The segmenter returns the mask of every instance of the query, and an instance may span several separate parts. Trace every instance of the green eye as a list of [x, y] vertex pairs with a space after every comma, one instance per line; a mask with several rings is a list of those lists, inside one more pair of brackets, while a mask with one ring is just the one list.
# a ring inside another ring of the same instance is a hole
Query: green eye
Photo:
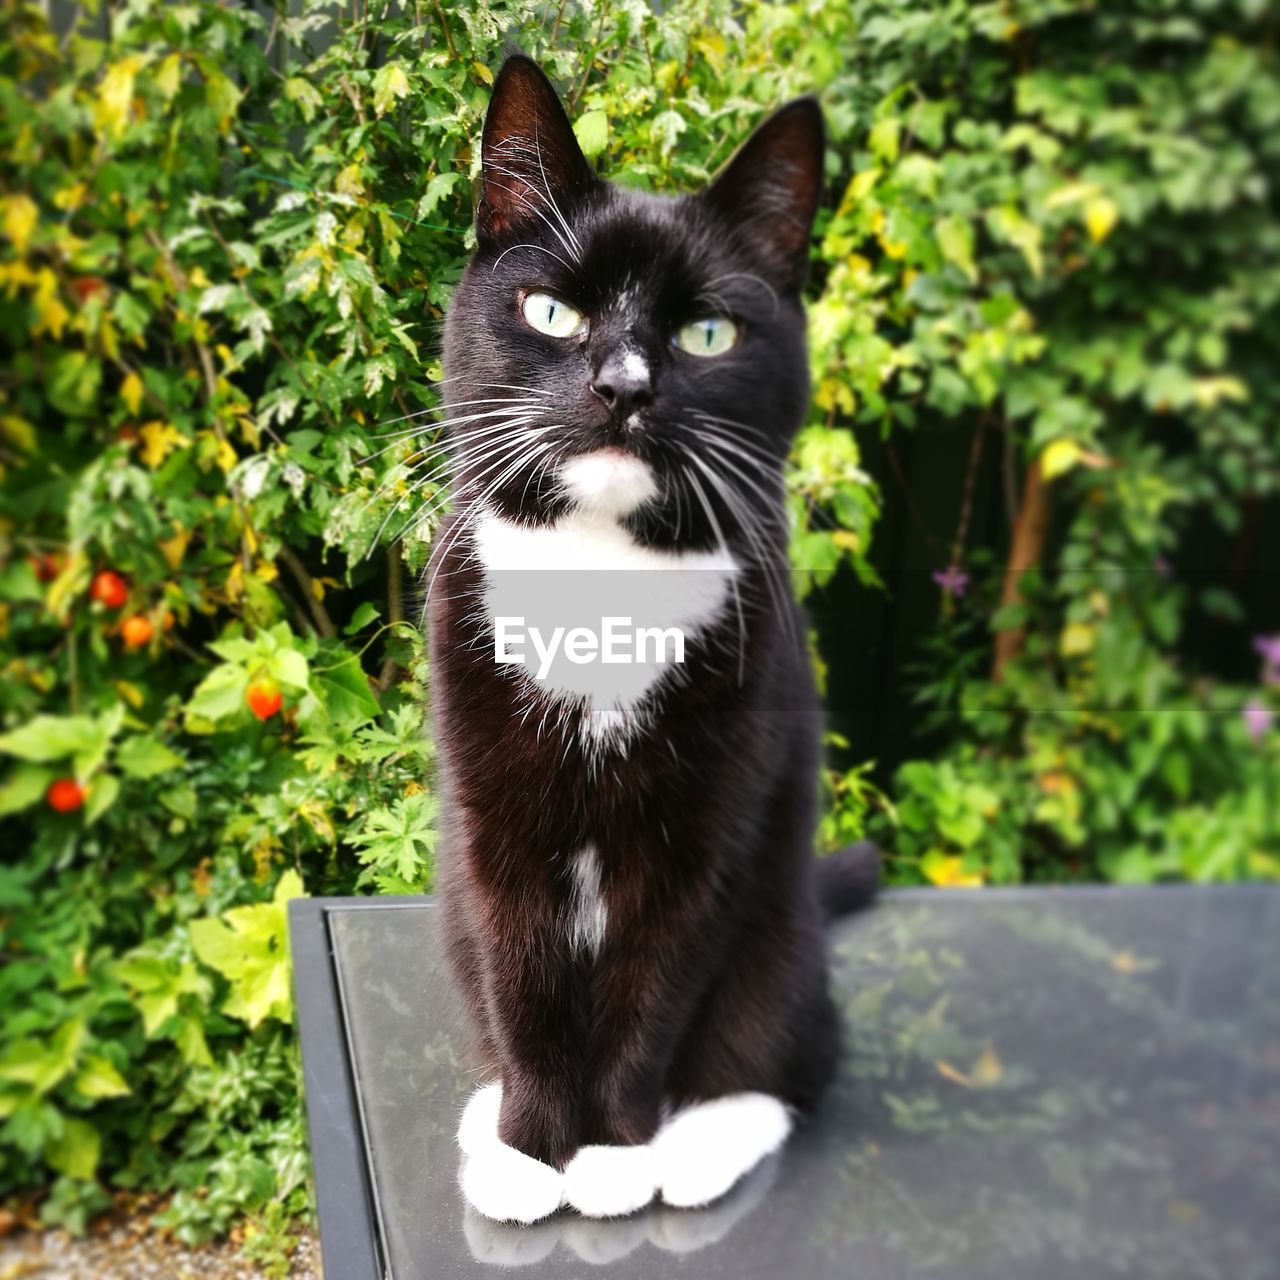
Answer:
[[709, 357], [724, 354], [734, 345], [737, 335], [737, 327], [732, 321], [724, 317], [706, 317], [685, 325], [675, 336], [675, 345], [692, 355]]
[[557, 338], [573, 337], [583, 329], [585, 322], [583, 315], [567, 303], [547, 293], [531, 292], [524, 299], [522, 306], [524, 318], [538, 332]]

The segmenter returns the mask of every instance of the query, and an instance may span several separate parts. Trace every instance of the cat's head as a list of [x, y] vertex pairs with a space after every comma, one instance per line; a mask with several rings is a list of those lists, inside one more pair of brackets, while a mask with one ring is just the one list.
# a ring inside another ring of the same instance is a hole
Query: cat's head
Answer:
[[445, 349], [450, 444], [459, 502], [483, 504], [509, 519], [542, 524], [583, 506], [623, 520], [637, 536], [659, 545], [708, 545], [750, 523], [780, 525], [780, 468], [807, 406], [808, 384], [801, 288], [805, 278], [811, 224], [821, 193], [824, 128], [814, 100], [795, 100], [764, 121], [706, 190], [670, 199], [621, 188], [597, 178], [583, 155], [555, 90], [535, 63], [519, 55], [508, 58], [496, 80], [483, 134], [482, 182], [476, 217], [478, 247], [449, 309]]

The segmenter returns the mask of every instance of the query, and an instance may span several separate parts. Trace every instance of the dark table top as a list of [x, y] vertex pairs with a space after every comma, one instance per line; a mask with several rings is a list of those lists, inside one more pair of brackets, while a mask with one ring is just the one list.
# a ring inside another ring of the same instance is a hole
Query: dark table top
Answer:
[[[1280, 891], [1245, 888], [903, 894], [843, 923], [833, 934], [833, 966], [847, 1043], [841, 1076], [821, 1111], [787, 1148], [716, 1205], [696, 1212], [653, 1208], [627, 1220], [591, 1223], [569, 1212], [528, 1229], [489, 1223], [464, 1207], [457, 1186], [456, 1122], [473, 1080], [461, 1055], [460, 1015], [443, 970], [433, 904], [333, 904], [325, 916], [368, 1165], [367, 1192], [384, 1265], [393, 1280], [485, 1276], [511, 1266], [527, 1277], [678, 1277], [982, 1280], [1131, 1276], [1194, 1280], [1273, 1280], [1280, 1275]], [[321, 1054], [302, 1003], [313, 1135], [321, 1102], [310, 1078]], [[326, 1164], [318, 1159], [322, 1232], [326, 1231]], [[328, 1114], [319, 1123], [356, 1125]]]

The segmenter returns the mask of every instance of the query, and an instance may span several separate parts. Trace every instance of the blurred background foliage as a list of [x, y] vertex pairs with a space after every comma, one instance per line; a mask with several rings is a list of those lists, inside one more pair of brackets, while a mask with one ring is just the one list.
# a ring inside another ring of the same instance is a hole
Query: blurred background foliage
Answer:
[[563, 90], [585, 151], [609, 178], [664, 191], [701, 185], [772, 104], [816, 87], [828, 112], [828, 201], [819, 218], [810, 298], [815, 404], [789, 470], [797, 589], [811, 607], [833, 726], [822, 843], [875, 833], [896, 883], [1245, 878], [1280, 874], [1280, 594], [1276, 589], [1280, 471], [1280, 96], [1273, 13], [1262, 0], [1151, 0], [1144, 3], [676, 0], [656, 14], [644, 3], [131, 2], [6, 6], [0, 52], [0, 326], [9, 353], [0, 380], [0, 810], [6, 859], [0, 870], [0, 1195], [74, 1227], [121, 1197], [189, 1240], [241, 1227], [251, 1252], [277, 1262], [305, 1198], [283, 905], [293, 895], [429, 889], [436, 829], [418, 581], [433, 529], [414, 520], [432, 493], [404, 479], [418, 449], [394, 424], [435, 405], [441, 316], [467, 256], [479, 129], [504, 38], [537, 56]]

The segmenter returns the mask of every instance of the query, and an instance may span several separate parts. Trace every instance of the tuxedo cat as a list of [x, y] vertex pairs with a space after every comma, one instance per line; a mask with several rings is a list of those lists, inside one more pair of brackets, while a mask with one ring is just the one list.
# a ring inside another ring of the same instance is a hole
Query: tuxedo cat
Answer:
[[[823, 953], [825, 920], [872, 897], [879, 872], [875, 850], [861, 845], [820, 861], [813, 854], [820, 720], [802, 619], [787, 587], [782, 468], [809, 397], [801, 289], [822, 179], [823, 125], [816, 102], [797, 99], [766, 120], [706, 191], [673, 199], [617, 188], [592, 173], [552, 86], [534, 62], [517, 54], [499, 72], [484, 128], [476, 249], [448, 312], [445, 337], [447, 440], [455, 496], [427, 570], [434, 711], [444, 818], [441, 889], [449, 958], [475, 1030], [484, 1083], [466, 1105], [459, 1131], [464, 1196], [482, 1215], [527, 1224], [568, 1204], [589, 1217], [629, 1214], [657, 1198], [676, 1207], [710, 1203], [786, 1140], [795, 1120], [814, 1106], [833, 1073], [839, 1038]], [[562, 658], [548, 673], [499, 657], [499, 618], [532, 610], [585, 614], [632, 614], [684, 639], [683, 661], [610, 669]]]

